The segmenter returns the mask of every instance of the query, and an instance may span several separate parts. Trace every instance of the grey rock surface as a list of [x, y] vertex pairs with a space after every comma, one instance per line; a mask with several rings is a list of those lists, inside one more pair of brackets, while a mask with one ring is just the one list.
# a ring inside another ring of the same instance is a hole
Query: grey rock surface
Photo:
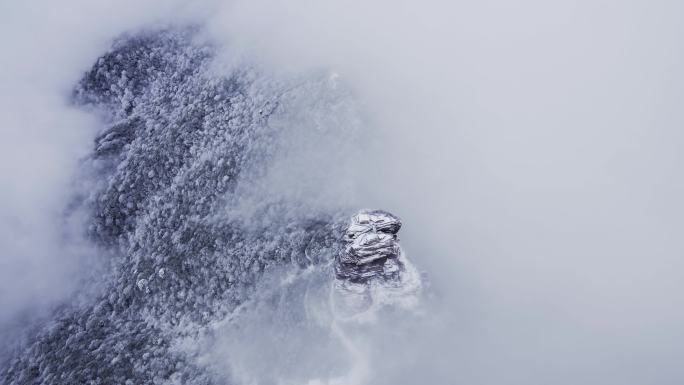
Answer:
[[386, 278], [384, 279], [396, 278], [397, 273], [404, 267], [399, 258], [401, 251], [397, 234], [402, 225], [399, 218], [388, 212], [380, 210], [363, 210], [352, 217], [348, 226], [345, 231], [345, 250], [337, 256], [335, 267], [337, 278], [348, 280], [352, 282], [363, 282], [375, 277]]

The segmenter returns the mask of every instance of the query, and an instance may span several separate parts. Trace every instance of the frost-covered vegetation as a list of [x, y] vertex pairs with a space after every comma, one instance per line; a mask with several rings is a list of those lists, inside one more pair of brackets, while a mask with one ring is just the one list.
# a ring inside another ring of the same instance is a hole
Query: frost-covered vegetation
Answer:
[[[282, 150], [282, 125], [275, 124], [275, 118], [285, 116], [297, 88], [325, 90], [327, 79], [314, 77], [305, 81], [278, 82], [243, 64], [224, 75], [211, 65], [215, 47], [203, 42], [193, 29], [169, 29], [123, 37], [85, 74], [72, 95], [75, 103], [102, 116], [106, 127], [96, 138], [92, 153], [82, 162], [82, 187], [69, 212], [86, 212], [87, 236], [108, 259], [106, 273], [99, 281], [83, 284], [97, 292], [84, 304], [66, 304], [55, 310], [50, 324], [38, 328], [23, 342], [1, 371], [1, 382], [8, 384], [86, 384], [215, 383], [216, 379], [182, 352], [173, 349], [174, 340], [195, 336], [210, 321], [223, 318], [249, 297], [263, 272], [284, 267], [297, 268], [332, 260], [342, 246], [341, 239], [348, 214], [338, 210], [302, 209], [299, 202], [266, 193], [253, 182], [266, 177], [269, 166]], [[252, 198], [257, 200], [246, 215], [239, 207]], [[324, 111], [330, 100], [317, 100]]]

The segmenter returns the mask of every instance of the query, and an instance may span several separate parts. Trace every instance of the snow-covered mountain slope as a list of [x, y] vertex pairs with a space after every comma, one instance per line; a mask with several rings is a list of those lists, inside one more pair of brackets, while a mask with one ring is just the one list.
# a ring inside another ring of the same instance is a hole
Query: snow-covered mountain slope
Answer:
[[[214, 67], [215, 47], [203, 41], [193, 28], [146, 32], [119, 39], [82, 78], [72, 95], [76, 104], [100, 114], [106, 126], [96, 138], [92, 153], [82, 163], [80, 191], [68, 213], [85, 213], [88, 238], [107, 259], [104, 276], [83, 286], [95, 292], [86, 303], [65, 304], [55, 311], [53, 320], [29, 337], [1, 372], [4, 384], [77, 384], [218, 383], [234, 381], [213, 373], [209, 367], [198, 362], [187, 349], [178, 349], [179, 341], [206, 337], [208, 325], [229, 321], [236, 309], [252, 297], [263, 275], [302, 271], [315, 267], [318, 281], [334, 282], [333, 264], [345, 251], [344, 235], [353, 211], [343, 205], [309, 204], [298, 187], [318, 180], [298, 180], [302, 170], [324, 168], [326, 163], [299, 165], [309, 159], [296, 155], [303, 148], [299, 140], [314, 120], [319, 123], [311, 135], [327, 135], [339, 154], [326, 153], [334, 162], [337, 155], [343, 159], [345, 146], [353, 149], [354, 127], [330, 127], [316, 118], [351, 113], [344, 96], [325, 75], [285, 81], [267, 77], [248, 65], [238, 65], [228, 71]], [[393, 242], [393, 259], [399, 247]]]

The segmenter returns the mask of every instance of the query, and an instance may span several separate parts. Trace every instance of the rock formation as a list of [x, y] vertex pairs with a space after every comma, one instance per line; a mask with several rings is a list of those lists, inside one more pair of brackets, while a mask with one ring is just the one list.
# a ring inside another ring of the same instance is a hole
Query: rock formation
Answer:
[[350, 223], [345, 231], [345, 240], [346, 244], [343, 252], [336, 257], [335, 271], [338, 279], [346, 279], [352, 282], [364, 282], [374, 277], [381, 277], [386, 279], [394, 277], [403, 267], [398, 257], [401, 252], [397, 234], [402, 225], [399, 218], [385, 211], [379, 210], [363, 210], [352, 217]]

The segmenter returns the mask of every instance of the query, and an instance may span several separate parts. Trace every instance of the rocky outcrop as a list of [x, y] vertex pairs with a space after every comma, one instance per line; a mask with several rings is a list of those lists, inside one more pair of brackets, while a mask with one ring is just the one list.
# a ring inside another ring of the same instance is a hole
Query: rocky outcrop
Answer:
[[344, 251], [337, 256], [335, 266], [336, 275], [338, 279], [344, 279], [353, 282], [364, 282], [374, 277], [387, 278], [393, 278], [404, 267], [399, 258], [401, 251], [397, 234], [402, 225], [400, 219], [388, 212], [380, 210], [363, 210], [352, 217], [350, 223], [346, 229], [344, 238], [346, 243]]

